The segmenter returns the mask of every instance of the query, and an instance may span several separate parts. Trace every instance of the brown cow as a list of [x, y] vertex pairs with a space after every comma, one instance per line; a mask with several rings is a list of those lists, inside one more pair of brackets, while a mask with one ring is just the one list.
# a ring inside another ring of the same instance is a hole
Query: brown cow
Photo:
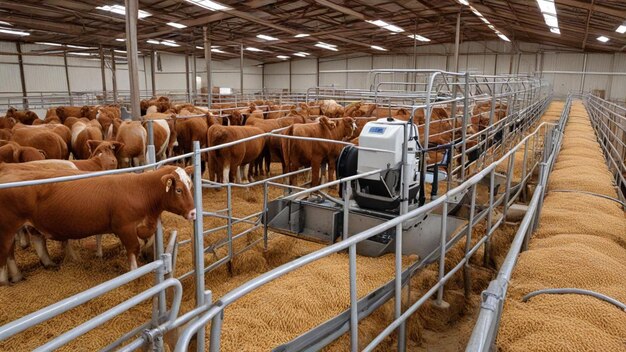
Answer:
[[321, 112], [321, 114], [330, 118], [338, 118], [344, 116], [344, 107], [339, 104], [334, 100], [323, 100], [318, 102]]
[[291, 110], [295, 108], [295, 105], [277, 105], [269, 104], [268, 107], [268, 111], [269, 111], [266, 118], [269, 119], [275, 119], [283, 117], [285, 117], [289, 114]]
[[[137, 258], [140, 248], [139, 239], [148, 239], [154, 234], [158, 218], [164, 210], [180, 215], [189, 220], [194, 220], [196, 215], [191, 191], [192, 183], [188, 175], [191, 171], [172, 166], [166, 166], [157, 170], [138, 174], [111, 175], [92, 179], [84, 179], [68, 182], [4, 189], [0, 190], [0, 211], [3, 215], [3, 220], [0, 224], [0, 286], [23, 279], [14, 258], [14, 245], [15, 233], [25, 225], [30, 224], [47, 238], [60, 241], [85, 238], [90, 236], [114, 232], [126, 249], [130, 270], [137, 269]], [[14, 172], [10, 173], [3, 172], [4, 165], [0, 165], [0, 183], [80, 174], [80, 171], [67, 170]]]
[[[236, 183], [242, 183], [242, 176], [244, 183], [254, 180], [250, 180], [248, 171], [250, 163], [254, 162], [262, 153], [265, 145], [265, 138], [259, 138], [209, 152], [209, 167], [210, 173], [215, 173], [217, 182], [223, 182], [227, 183], [234, 178]], [[216, 124], [208, 128], [208, 142], [210, 146], [215, 146], [262, 134], [264, 131], [256, 127], [246, 126], [224, 126]], [[209, 176], [213, 179], [213, 174]]]
[[23, 146], [29, 146], [44, 151], [47, 158], [56, 159], [68, 159], [69, 155], [69, 150], [66, 141], [53, 131], [43, 127], [52, 125], [42, 125], [38, 126], [25, 126], [21, 128], [14, 128], [11, 140], [14, 141]]
[[87, 142], [92, 140], [95, 141], [101, 141], [103, 138], [102, 130], [101, 126], [97, 120], [93, 120], [86, 123], [80, 121], [73, 124], [71, 130], [72, 134], [71, 145], [72, 153], [75, 159], [83, 160], [88, 159], [91, 155], [91, 148]]
[[23, 128], [31, 130], [42, 130], [42, 129], [51, 131], [58, 135], [62, 138], [66, 145], [69, 152], [71, 149], [71, 144], [72, 134], [70, 128], [64, 125], [60, 124], [46, 124], [30, 126], [28, 125], [18, 124], [13, 128], [13, 132], [18, 129]]
[[150, 106], [157, 106], [157, 112], [164, 113], [168, 110], [172, 108], [170, 101], [168, 97], [161, 96], [157, 98], [141, 100], [140, 105], [141, 114], [142, 116], [146, 114], [147, 110]]
[[[209, 127], [215, 124], [219, 124], [218, 120], [209, 114], [207, 114], [205, 118], [199, 117], [186, 118], [182, 117], [177, 118], [175, 127], [177, 136], [178, 145], [175, 149], [177, 155], [189, 153], [193, 151], [193, 141], [199, 141], [201, 149], [208, 147], [207, 134]], [[201, 157], [206, 161], [206, 153]], [[205, 165], [204, 162], [202, 168], [204, 169]]]
[[34, 121], [39, 120], [40, 120], [36, 113], [33, 112], [28, 110], [19, 111], [13, 107], [12, 107], [7, 110], [6, 117], [9, 118], [13, 118], [23, 124], [28, 125], [32, 125]]
[[[344, 145], [327, 142], [283, 139], [282, 144], [282, 151], [287, 167], [287, 172], [295, 171], [301, 167], [312, 166], [312, 186], [316, 186], [320, 184], [320, 169], [323, 161], [327, 161], [329, 166], [329, 172], [331, 179], [334, 174], [336, 161]], [[319, 123], [309, 124], [299, 124], [293, 125], [283, 133], [292, 136], [322, 138], [331, 140], [344, 141], [352, 139], [356, 127], [355, 120], [350, 117], [344, 117], [335, 121], [331, 121], [327, 117], [323, 116], [319, 118]], [[290, 177], [290, 184], [295, 185], [296, 179], [296, 175]]]
[[26, 147], [22, 146], [15, 142], [11, 141], [2, 141], [0, 144], [0, 162], [13, 163], [20, 163], [32, 161], [45, 159], [45, 152], [31, 147]]
[[123, 144], [117, 154], [119, 166], [121, 168], [132, 166], [139, 166], [145, 164], [147, 141], [147, 131], [142, 125], [140, 121], [125, 121], [115, 120], [113, 125], [116, 125], [117, 132], [115, 138], [116, 141]]
[[10, 140], [12, 135], [12, 130], [9, 128], [0, 128], [0, 140]]
[[[176, 120], [175, 115], [164, 114], [160, 113], [154, 113], [152, 114], [148, 114], [144, 116], [144, 120], [153, 120], [153, 138], [155, 149], [155, 153], [157, 160], [161, 160], [165, 159], [173, 148], [176, 141], [175, 130], [175, 126]], [[148, 130], [147, 122], [143, 122], [143, 126]]]
[[90, 120], [92, 120], [96, 119], [97, 114], [100, 107], [101, 106], [92, 106], [86, 105], [81, 108], [81, 116], [86, 118]]
[[11, 117], [5, 117], [0, 117], [0, 129], [12, 128], [17, 124], [17, 120]]
[[83, 117], [82, 114], [82, 106], [61, 106], [56, 108], [56, 114], [60, 119], [62, 123], [64, 123], [66, 118], [71, 117], [76, 117], [78, 118]]

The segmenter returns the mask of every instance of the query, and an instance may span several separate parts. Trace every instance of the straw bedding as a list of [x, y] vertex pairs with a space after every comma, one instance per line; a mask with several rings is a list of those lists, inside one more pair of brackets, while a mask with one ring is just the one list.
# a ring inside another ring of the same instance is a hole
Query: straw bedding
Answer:
[[[588, 194], [551, 192], [544, 200], [539, 229], [531, 241], [529, 250], [520, 255], [509, 289], [497, 342], [498, 350], [504, 351], [626, 351], [626, 317], [623, 311], [612, 305], [592, 297], [577, 295], [542, 295], [532, 298], [524, 304], [520, 299], [526, 294], [539, 289], [571, 287], [592, 290], [626, 303], [626, 219], [623, 211], [616, 202]], [[602, 162], [603, 156], [593, 135], [587, 114], [581, 102], [575, 102], [566, 129], [561, 153], [551, 176], [548, 190], [569, 189], [598, 193], [612, 197], [617, 197], [609, 174]]]

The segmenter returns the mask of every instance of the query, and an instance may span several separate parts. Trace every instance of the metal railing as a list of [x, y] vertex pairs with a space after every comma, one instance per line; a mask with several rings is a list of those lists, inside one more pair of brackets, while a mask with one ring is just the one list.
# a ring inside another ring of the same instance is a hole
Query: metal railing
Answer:
[[557, 126], [553, 131], [544, 147], [545, 153], [541, 165], [536, 187], [525, 215], [516, 233], [506, 257], [501, 266], [496, 278], [491, 282], [486, 290], [481, 294], [481, 308], [473, 331], [465, 351], [490, 351], [495, 350], [494, 345], [500, 323], [500, 319], [510, 279], [518, 257], [521, 252], [527, 249], [531, 234], [538, 228], [543, 199], [545, 195], [549, 176], [561, 147], [564, 129], [568, 119], [573, 98], [571, 94], [566, 102]]

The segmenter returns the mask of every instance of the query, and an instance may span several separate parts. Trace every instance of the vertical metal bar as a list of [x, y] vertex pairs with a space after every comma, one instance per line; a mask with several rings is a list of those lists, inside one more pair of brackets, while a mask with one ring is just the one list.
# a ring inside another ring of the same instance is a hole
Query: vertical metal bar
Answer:
[[[20, 42], [16, 42], [16, 48], [18, 55], [18, 61], [20, 74], [20, 78], [22, 94], [22, 99], [23, 109], [28, 109], [28, 104], [27, 91], [25, 81], [25, 74], [22, 55], [21, 46]], [[43, 105], [43, 100], [42, 103]]]
[[244, 91], [244, 46], [242, 42], [240, 45], [240, 89], [242, 97], [243, 97]]
[[462, 122], [463, 126], [462, 128], [462, 132], [461, 159], [461, 181], [465, 181], [465, 167], [466, 149], [466, 145], [467, 127], [468, 121], [470, 113], [469, 108], [470, 101], [469, 100], [470, 93], [469, 90], [470, 89], [469, 82], [469, 72], [466, 72], [464, 77], [465, 81], [464, 98], [464, 102]]
[[490, 180], [489, 203], [489, 207], [487, 215], [487, 228], [485, 236], [487, 236], [484, 246], [483, 262], [483, 266], [488, 266], [490, 261], [490, 247], [491, 249], [490, 241], [490, 237], [489, 232], [491, 232], [493, 221], [493, 210], [494, 198], [495, 176], [495, 168], [490, 171]]
[[126, 37], [127, 57], [129, 76], [130, 95], [132, 119], [137, 120], [141, 119], [140, 106], [139, 76], [138, 74], [138, 57], [137, 34], [138, 6], [138, 0], [125, 0], [126, 18]]
[[[316, 87], [319, 87], [320, 85], [320, 78], [319, 57], [317, 57], [316, 60]], [[318, 96], [319, 96], [319, 91], [317, 92]]]
[[[514, 168], [515, 153], [512, 153], [509, 157], [509, 161], [507, 171], [505, 194], [503, 209], [503, 215], [502, 213], [503, 220], [506, 220], [506, 218], [509, 206], [508, 205], [510, 198], [511, 184], [513, 176]], [[521, 180], [520, 183], [521, 185]]]
[[152, 97], [156, 97], [156, 73], [157, 63], [156, 65], [157, 57], [157, 52], [153, 50], [152, 52], [151, 50], [151, 61], [150, 59], [151, 65], [151, 91]]
[[[292, 92], [292, 61], [293, 60], [289, 59], [289, 92]], [[280, 102], [281, 104], [283, 103], [281, 102]], [[281, 95], [282, 97], [282, 94]]]
[[583, 56], [583, 62], [582, 73], [580, 82], [580, 86], [579, 90], [581, 93], [584, 89], [584, 86], [586, 77], [587, 63], [588, 55], [586, 52]]
[[204, 50], [206, 75], [207, 89], [207, 107], [211, 110], [212, 102], [212, 80], [211, 63], [212, 59], [211, 54], [212, 54], [211, 50], [210, 29], [209, 25], [203, 27]]
[[[442, 211], [440, 239], [439, 267], [439, 272], [438, 281], [442, 281], [445, 274], [445, 259], [447, 236], [447, 231], [446, 227], [447, 223], [448, 202], [446, 199], [442, 206]], [[441, 307], [443, 303], [443, 295], [444, 285], [441, 285], [437, 293], [436, 304]]]
[[[394, 316], [397, 320], [402, 314], [402, 261], [403, 233], [402, 222], [396, 226], [395, 261], [395, 314]], [[408, 158], [409, 149], [408, 146], [409, 136], [412, 127], [408, 123], [404, 125], [404, 146], [402, 149], [402, 200], [400, 207], [400, 216], [408, 212], [409, 192], [409, 186], [410, 180]], [[398, 328], [398, 351], [403, 352], [406, 348], [406, 324], [403, 322]], [[418, 151], [411, 150], [414, 153]]]
[[103, 46], [99, 44], [100, 67], [101, 65], [101, 78], [102, 84], [103, 98], [105, 105], [107, 101], [106, 75], [105, 77], [105, 63]]
[[[470, 212], [468, 222], [468, 227], [466, 237], [465, 250], [465, 254], [466, 258], [471, 249], [472, 235], [474, 218], [475, 214], [476, 194], [476, 183], [471, 188], [471, 197]], [[464, 282], [464, 289], [465, 297], [469, 297], [471, 293], [471, 270], [469, 258], [468, 258], [464, 266], [463, 276]]]
[[343, 240], [347, 239], [349, 235], [349, 223], [348, 225], [349, 217], [349, 208], [351, 188], [350, 181], [348, 181], [343, 183], [343, 203], [344, 201], [343, 208]]
[[191, 57], [192, 63], [191, 68], [192, 72], [191, 79], [191, 98], [190, 102], [194, 105], [195, 105], [195, 101], [197, 98], [197, 63], [195, 49], [196, 51], [195, 44], [195, 39], [192, 44], [192, 53]]
[[189, 54], [185, 53], [185, 74], [186, 90], [187, 102], [191, 102], [191, 98], [190, 79], [190, 71]]
[[267, 251], [268, 249], [268, 219], [267, 215], [268, 209], [268, 197], [269, 187], [268, 182], [264, 182], [263, 185], [264, 185], [263, 202], [263, 224], [264, 222], [263, 230], [263, 234], [264, 250]]
[[[194, 222], [194, 239], [193, 244], [194, 256], [193, 256], [195, 272], [195, 291], [196, 308], [205, 304], [204, 300], [205, 298], [204, 291], [205, 287], [204, 272], [204, 260], [203, 211], [202, 188], [202, 179], [200, 145], [199, 141], [193, 141], [194, 152], [193, 156], [194, 174], [193, 180], [194, 184], [194, 201], [196, 209], [196, 219]], [[200, 329], [197, 336], [197, 351], [204, 351], [205, 335], [205, 329]]]
[[356, 258], [356, 244], [352, 244], [349, 248], [349, 267], [350, 289], [350, 346], [351, 352], [357, 352], [359, 347], [358, 344], [358, 308], [357, 285], [357, 274], [356, 267], [357, 263]]
[[73, 97], [72, 97], [70, 81], [68, 64], [67, 55], [67, 51], [63, 51], [63, 55], [65, 72], [67, 89], [69, 100], [70, 105], [73, 105]]
[[457, 15], [456, 27], [455, 40], [455, 51], [454, 55], [455, 65], [455, 72], [459, 72], [459, 54], [460, 46], [461, 16], [462, 10], [459, 10], [458, 14]]
[[[417, 37], [418, 25], [418, 21], [417, 17], [414, 21], [413, 48], [413, 69], [417, 69]], [[417, 81], [417, 77], [415, 74], [415, 81]], [[414, 86], [414, 89], [417, 89], [417, 86]]]
[[117, 82], [116, 77], [116, 68], [115, 57], [115, 53], [113, 49], [111, 49], [111, 63], [112, 79], [113, 99], [113, 104], [117, 104], [118, 100]]
[[[223, 317], [224, 311], [223, 311], [214, 316], [211, 322], [210, 340], [209, 352], [217, 352], [220, 350], [221, 330], [223, 322], [224, 316]], [[195, 351], [204, 351], [204, 347], [203, 345], [201, 349], [199, 344]], [[204, 329], [201, 330], [204, 336]], [[204, 345], [204, 340], [202, 344]]]
[[233, 255], [233, 243], [232, 236], [233, 238], [232, 220], [233, 216], [232, 207], [232, 189], [231, 185], [232, 179], [227, 185], [227, 228], [228, 250], [228, 256], [232, 261]]

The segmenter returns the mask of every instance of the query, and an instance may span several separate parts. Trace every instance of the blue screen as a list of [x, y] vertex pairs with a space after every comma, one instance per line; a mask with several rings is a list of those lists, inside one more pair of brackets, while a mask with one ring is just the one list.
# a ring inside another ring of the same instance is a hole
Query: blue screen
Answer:
[[385, 132], [386, 128], [384, 127], [380, 127], [374, 126], [369, 129], [369, 132], [375, 134], [383, 134]]

